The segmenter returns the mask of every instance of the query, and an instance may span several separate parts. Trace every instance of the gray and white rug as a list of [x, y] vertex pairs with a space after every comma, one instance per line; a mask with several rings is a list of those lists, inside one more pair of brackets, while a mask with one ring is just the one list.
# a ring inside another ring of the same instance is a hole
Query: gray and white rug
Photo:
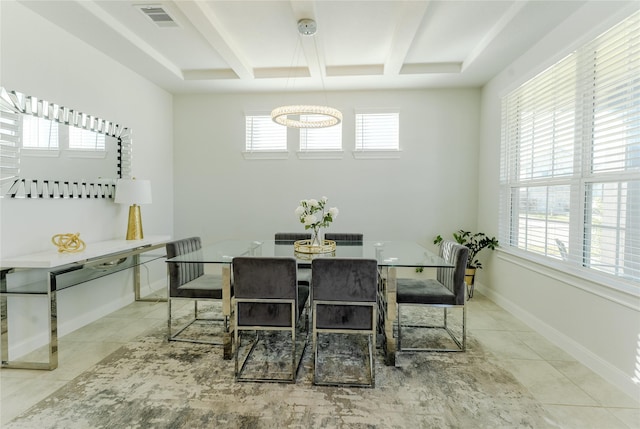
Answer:
[[[306, 348], [295, 384], [235, 382], [233, 361], [223, 361], [220, 347], [188, 343], [167, 343], [162, 329], [153, 331], [126, 345], [8, 424], [6, 429], [31, 428], [97, 429], [102, 428], [344, 428], [538, 428], [553, 427], [547, 414], [523, 386], [507, 371], [503, 369], [471, 338], [467, 353], [422, 353], [399, 356], [399, 367], [385, 366], [379, 349], [376, 354], [376, 388], [315, 387], [312, 383], [312, 355], [310, 346]], [[347, 365], [345, 372], [366, 371], [366, 365]]]

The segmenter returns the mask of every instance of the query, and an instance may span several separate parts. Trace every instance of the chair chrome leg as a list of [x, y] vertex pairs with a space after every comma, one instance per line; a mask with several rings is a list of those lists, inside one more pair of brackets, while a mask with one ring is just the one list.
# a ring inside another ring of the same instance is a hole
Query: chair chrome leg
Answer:
[[374, 355], [375, 345], [374, 347], [375, 341], [375, 335], [370, 335], [369, 338], [369, 355], [370, 373], [371, 387], [374, 388], [375, 386], [375, 366]]
[[168, 341], [189, 342], [191, 343], [217, 345], [224, 345], [223, 341], [212, 341], [200, 340], [185, 338], [179, 338], [179, 335], [193, 324], [199, 321], [219, 322], [223, 322], [224, 332], [228, 332], [228, 317], [224, 315], [222, 319], [216, 318], [198, 319], [198, 300], [193, 300], [194, 306], [193, 310], [194, 317], [177, 330], [175, 333], [173, 332], [172, 305], [172, 299], [168, 297], [167, 302], [168, 315], [167, 322], [168, 333], [167, 336]]
[[167, 324], [167, 340], [170, 341], [171, 339], [172, 315], [171, 304], [172, 300], [168, 297], [167, 304], [168, 311]]
[[397, 345], [397, 349], [398, 351], [402, 351], [402, 344], [401, 325], [402, 327], [401, 320], [401, 305], [397, 303], [397, 316], [398, 314], [397, 320], [398, 338]]
[[[456, 306], [457, 307], [462, 307], [462, 331], [461, 338], [456, 335], [449, 326], [448, 320], [449, 316], [448, 310], [456, 307], [443, 307], [443, 320], [442, 325], [431, 325], [411, 324], [403, 325], [401, 321], [401, 305], [398, 305], [397, 323], [398, 335], [398, 351], [413, 352], [422, 352], [426, 351], [433, 352], [453, 352], [466, 351], [466, 305]], [[429, 329], [444, 329], [451, 339], [456, 345], [458, 349], [447, 349], [425, 348], [412, 347], [404, 349], [402, 347], [402, 326], [407, 327]]]

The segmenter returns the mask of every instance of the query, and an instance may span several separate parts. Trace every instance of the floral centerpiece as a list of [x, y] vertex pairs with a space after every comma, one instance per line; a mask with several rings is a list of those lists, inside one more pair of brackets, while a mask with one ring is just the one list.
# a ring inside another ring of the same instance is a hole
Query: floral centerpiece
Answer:
[[325, 228], [329, 226], [332, 221], [338, 216], [339, 210], [335, 207], [327, 208], [328, 198], [323, 196], [321, 200], [311, 199], [305, 200], [301, 200], [299, 206], [295, 209], [295, 213], [298, 217], [301, 223], [305, 224], [305, 229], [312, 229], [312, 237], [310, 243], [311, 246], [322, 246], [324, 242], [321, 232], [321, 228]]

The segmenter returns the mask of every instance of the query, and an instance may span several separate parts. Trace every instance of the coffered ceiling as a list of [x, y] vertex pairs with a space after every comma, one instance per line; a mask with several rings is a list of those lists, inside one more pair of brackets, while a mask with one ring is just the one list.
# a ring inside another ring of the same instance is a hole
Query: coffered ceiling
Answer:
[[[454, 86], [481, 86], [583, 5], [585, 1], [528, 0], [486, 1], [327, 0], [261, 1], [229, 0], [180, 0], [173, 1], [87, 0], [41, 1], [27, 0], [22, 4], [172, 93], [265, 91], [420, 88]], [[304, 18], [316, 21], [317, 31], [313, 36], [300, 35], [297, 22]]]

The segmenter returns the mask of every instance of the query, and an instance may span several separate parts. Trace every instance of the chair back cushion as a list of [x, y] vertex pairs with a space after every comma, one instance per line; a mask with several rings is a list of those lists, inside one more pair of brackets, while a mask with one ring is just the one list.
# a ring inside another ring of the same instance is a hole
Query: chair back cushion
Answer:
[[[233, 261], [234, 296], [239, 300], [246, 299], [288, 299], [293, 300], [297, 309], [297, 292], [296, 259], [289, 257], [235, 257]], [[240, 326], [291, 326], [292, 321], [291, 304], [286, 303], [246, 302], [239, 301], [237, 308], [237, 321]]]
[[314, 301], [324, 301], [335, 302], [335, 305], [329, 304], [322, 304], [315, 307], [315, 327], [322, 329], [347, 329], [368, 330], [373, 329], [373, 306], [354, 305], [349, 303], [376, 303], [377, 297], [377, 261], [373, 259], [335, 258], [320, 258], [312, 261], [312, 292]]
[[[295, 241], [302, 240], [311, 240], [311, 233], [300, 232], [290, 233], [283, 233], [281, 232], [274, 235], [275, 246], [275, 255], [291, 255], [292, 250], [291, 245], [293, 245]], [[310, 281], [310, 273], [301, 273], [299, 269], [298, 274], [298, 280], [299, 284], [309, 285]], [[309, 270], [311, 268], [311, 264], [299, 264], [298, 268]]]
[[300, 240], [311, 239], [311, 233], [305, 233], [302, 232], [298, 233], [275, 233], [274, 238], [276, 244], [292, 244], [296, 241]]
[[469, 249], [464, 246], [452, 241], [442, 241], [440, 248], [440, 256], [455, 267], [453, 269], [449, 268], [442, 268], [438, 269], [437, 280], [450, 291], [455, 295], [455, 305], [463, 305], [466, 293], [464, 279]]
[[[175, 290], [182, 285], [191, 281], [203, 275], [204, 271], [203, 264], [197, 263], [169, 263], [169, 280], [171, 290]], [[168, 259], [195, 251], [201, 249], [201, 239], [198, 237], [191, 237], [170, 242], [166, 244], [166, 250]]]
[[377, 294], [377, 261], [373, 259], [345, 258], [320, 258], [312, 260], [312, 284], [313, 300], [340, 301], [375, 302]]
[[334, 233], [328, 232], [324, 234], [324, 238], [328, 240], [332, 240], [338, 242], [346, 242], [342, 244], [354, 243], [355, 244], [362, 243], [363, 239], [363, 233]]

